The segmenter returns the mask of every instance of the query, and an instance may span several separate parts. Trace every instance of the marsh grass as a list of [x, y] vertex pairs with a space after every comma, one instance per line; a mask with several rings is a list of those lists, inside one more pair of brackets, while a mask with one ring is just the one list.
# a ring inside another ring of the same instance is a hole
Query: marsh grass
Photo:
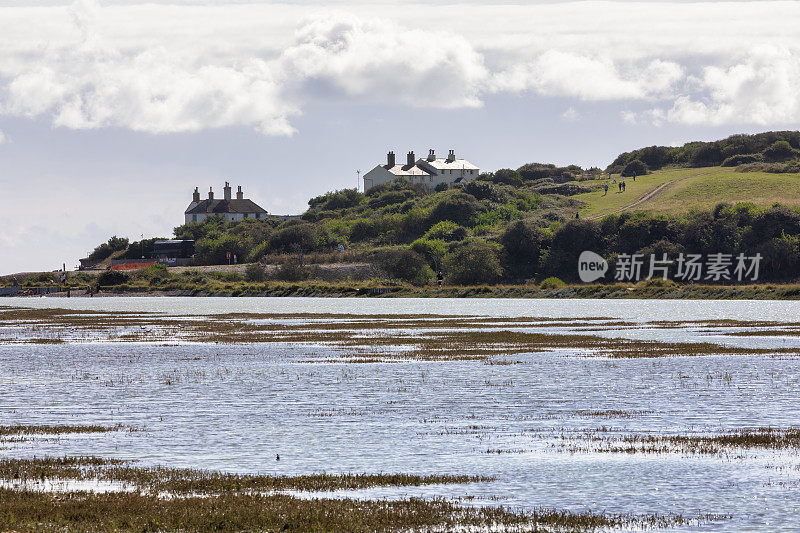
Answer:
[[52, 426], [48, 425], [4, 425], [0, 426], [0, 438], [8, 436], [44, 434], [50, 435], [59, 434], [99, 433], [117, 431], [123, 429], [122, 424], [113, 426], [91, 425], [56, 425]]
[[[614, 320], [608, 317], [568, 318], [520, 317], [509, 318], [439, 315], [376, 315], [293, 313], [288, 314], [238, 313], [200, 317], [172, 317], [158, 314], [85, 312], [59, 309], [0, 309], [0, 323], [35, 332], [45, 327], [55, 342], [61, 342], [75, 330], [119, 342], [146, 342], [185, 341], [226, 344], [272, 343], [322, 345], [357, 351], [344, 357], [349, 361], [376, 362], [383, 359], [454, 360], [474, 360], [491, 361], [493, 357], [557, 350], [569, 350], [578, 354], [618, 358], [678, 356], [764, 354], [773, 355], [796, 354], [798, 350], [787, 348], [739, 348], [707, 342], [663, 342], [604, 337], [586, 331], [563, 333], [530, 330], [543, 327], [580, 328], [613, 327], [668, 327], [671, 322], [634, 324]], [[731, 325], [732, 321], [719, 321], [718, 326]], [[33, 342], [41, 337], [29, 337]]]
[[0, 479], [25, 481], [47, 479], [86, 481], [91, 480], [105, 481], [125, 484], [149, 494], [218, 494], [232, 492], [265, 492], [293, 490], [310, 492], [360, 489], [382, 486], [415, 486], [437, 484], [460, 484], [493, 481], [491, 477], [459, 475], [419, 475], [399, 473], [393, 474], [329, 474], [323, 473], [295, 476], [248, 475], [189, 469], [177, 469], [160, 466], [151, 468], [137, 467], [129, 462], [90, 456], [78, 457], [19, 459], [0, 459]]
[[800, 450], [800, 428], [790, 428], [784, 429], [764, 427], [755, 429], [743, 429], [715, 435], [704, 436], [676, 435], [636, 435], [608, 436], [603, 434], [605, 427], [600, 431], [582, 435], [577, 438], [562, 436], [562, 442], [556, 445], [572, 452], [593, 452], [634, 454], [639, 453], [654, 453], [717, 454], [740, 450], [755, 449], [778, 450]]
[[15, 531], [81, 531], [96, 530], [141, 532], [148, 531], [344, 531], [349, 532], [487, 529], [498, 528], [508, 531], [591, 531], [616, 528], [661, 528], [721, 518], [714, 516], [688, 518], [678, 515], [638, 515], [583, 512], [577, 513], [561, 510], [541, 509], [528, 513], [511, 511], [501, 507], [462, 507], [442, 499], [427, 500], [417, 499], [369, 501], [345, 499], [300, 499], [285, 495], [270, 496], [227, 494], [211, 497], [195, 497], [164, 499], [139, 494], [121, 493], [96, 494], [80, 492], [58, 495], [37, 492], [0, 489], [0, 529]]

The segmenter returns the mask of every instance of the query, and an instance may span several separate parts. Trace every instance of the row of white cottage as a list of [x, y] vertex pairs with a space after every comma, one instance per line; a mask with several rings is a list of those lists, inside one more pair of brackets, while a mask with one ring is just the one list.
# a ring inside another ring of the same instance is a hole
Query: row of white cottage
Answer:
[[479, 168], [466, 160], [455, 157], [454, 150], [450, 150], [447, 158], [437, 158], [432, 148], [426, 158], [415, 159], [414, 151], [408, 152], [406, 164], [397, 164], [394, 152], [390, 151], [387, 155], [387, 164], [379, 165], [364, 175], [364, 191], [379, 184], [392, 181], [397, 178], [404, 178], [413, 183], [419, 183], [433, 189], [438, 185], [444, 183], [450, 184], [471, 181], [479, 176]]

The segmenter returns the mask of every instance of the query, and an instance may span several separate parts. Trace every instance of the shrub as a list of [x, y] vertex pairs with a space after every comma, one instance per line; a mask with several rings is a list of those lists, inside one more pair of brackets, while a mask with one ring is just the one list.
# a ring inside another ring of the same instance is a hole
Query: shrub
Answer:
[[474, 242], [457, 248], [445, 256], [443, 262], [443, 267], [449, 283], [459, 285], [467, 285], [496, 282], [502, 276], [502, 268], [495, 248], [484, 242]]
[[434, 189], [435, 192], [443, 192], [448, 190], [449, 186], [447, 182], [443, 182], [438, 184], [437, 184], [435, 188]]
[[518, 168], [517, 170], [524, 181], [536, 181], [544, 179], [551, 179], [553, 182], [562, 183], [575, 180], [575, 171], [580, 172], [580, 167], [573, 166], [565, 167], [557, 167], [553, 164], [529, 163]]
[[468, 230], [462, 226], [448, 220], [444, 220], [436, 224], [427, 231], [424, 236], [427, 239], [441, 240], [447, 242], [463, 240], [468, 234]]
[[482, 209], [482, 207], [473, 196], [458, 192], [444, 198], [434, 206], [428, 218], [429, 225], [432, 226], [441, 221], [448, 220], [463, 226], [470, 226], [472, 220]]
[[557, 289], [565, 286], [565, 283], [561, 279], [557, 277], [552, 276], [543, 280], [539, 285], [541, 289], [548, 290]]
[[508, 195], [504, 193], [501, 188], [487, 181], [479, 180], [474, 180], [467, 183], [463, 188], [464, 192], [473, 196], [479, 200], [490, 200], [499, 203], [503, 203], [508, 200]]
[[511, 274], [516, 277], [531, 277], [535, 275], [538, 269], [542, 247], [546, 244], [546, 234], [531, 221], [525, 220], [519, 220], [508, 225], [500, 237], [500, 241], [505, 251], [505, 262]]
[[269, 248], [272, 252], [289, 253], [294, 253], [315, 251], [318, 247], [319, 236], [318, 231], [312, 224], [303, 223], [288, 226], [277, 231], [270, 236], [269, 243]]
[[110, 256], [113, 252], [109, 245], [106, 243], [101, 243], [88, 255], [88, 259], [95, 261], [101, 261], [105, 259]]
[[727, 158], [722, 162], [721, 166], [726, 167], [733, 167], [745, 164], [763, 162], [765, 157], [761, 154], [737, 154]]
[[215, 232], [198, 242], [196, 247], [197, 257], [198, 261], [202, 264], [227, 264], [229, 261], [226, 254], [231, 253], [231, 261], [232, 263], [234, 254], [238, 261], [244, 261], [249, 252], [238, 236], [229, 233], [221, 234]]
[[690, 158], [690, 165], [693, 167], [698, 167], [717, 166], [724, 160], [720, 147], [714, 143], [703, 144], [703, 145], [696, 149]]
[[557, 229], [553, 237], [546, 261], [545, 270], [550, 273], [566, 279], [575, 279], [577, 275], [578, 258], [581, 252], [587, 250], [601, 253], [604, 248], [604, 243], [598, 222], [580, 219], [582, 220], [571, 220]]
[[247, 266], [245, 272], [245, 277], [246, 281], [253, 282], [259, 282], [264, 281], [265, 277], [266, 277], [264, 268], [260, 264], [256, 263], [252, 263]]
[[159, 282], [171, 277], [165, 264], [156, 263], [146, 268], [140, 269], [133, 273], [133, 278], [146, 280], [149, 282]]
[[388, 274], [390, 277], [407, 281], [416, 285], [423, 285], [429, 282], [433, 273], [422, 255], [412, 250], [403, 248], [395, 249], [386, 249], [377, 251], [374, 256], [374, 261], [378, 267]]
[[425, 257], [430, 263], [438, 265], [446, 252], [447, 248], [445, 241], [437, 239], [420, 238], [411, 243], [411, 249], [417, 253]]
[[107, 270], [99, 274], [97, 278], [97, 286], [111, 286], [118, 285], [126, 283], [129, 279], [127, 275], [121, 272], [114, 270]]
[[284, 263], [277, 269], [273, 275], [273, 278], [282, 281], [290, 281], [292, 282], [304, 280], [309, 278], [311, 274], [310, 270], [304, 265], [301, 259], [297, 258], [291, 258], [290, 260]]
[[647, 165], [640, 160], [634, 160], [626, 164], [622, 172], [622, 177], [630, 177], [644, 175], [648, 173], [648, 169]]
[[487, 176], [487, 179], [495, 183], [500, 183], [513, 186], [518, 186], [522, 185], [522, 176], [518, 171], [510, 169], [500, 169], [495, 172]]
[[308, 204], [311, 209], [319, 208], [323, 210], [335, 210], [348, 208], [356, 206], [366, 197], [361, 193], [354, 189], [344, 189], [330, 192], [324, 195], [313, 198], [309, 200]]
[[355, 220], [350, 230], [349, 239], [353, 242], [358, 242], [370, 239], [378, 236], [381, 231], [379, 221], [374, 218], [360, 218]]
[[256, 262], [260, 260], [267, 252], [269, 248], [269, 241], [263, 241], [255, 246], [246, 257], [245, 260], [248, 262]]
[[797, 153], [786, 140], [782, 140], [780, 141], [776, 141], [768, 148], [763, 151], [764, 157], [767, 161], [774, 162], [783, 162], [795, 157]]

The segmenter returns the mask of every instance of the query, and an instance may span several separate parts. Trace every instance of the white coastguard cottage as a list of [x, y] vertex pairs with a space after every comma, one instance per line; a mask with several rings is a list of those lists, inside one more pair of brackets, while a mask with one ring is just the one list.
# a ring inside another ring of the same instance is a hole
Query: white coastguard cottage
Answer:
[[387, 164], [379, 165], [364, 175], [364, 191], [374, 186], [391, 181], [397, 178], [404, 178], [413, 183], [421, 183], [431, 189], [442, 183], [452, 184], [470, 181], [478, 177], [479, 173], [479, 168], [464, 159], [455, 158], [454, 150], [450, 150], [447, 158], [437, 158], [432, 148], [427, 157], [416, 160], [413, 150], [407, 154], [406, 165], [396, 164], [394, 151], [390, 151], [387, 155]]
[[231, 198], [231, 188], [228, 182], [225, 182], [223, 199], [214, 199], [213, 189], [209, 188], [208, 199], [200, 201], [200, 193], [196, 186], [192, 200], [185, 212], [185, 223], [201, 222], [208, 216], [218, 215], [223, 217], [226, 222], [239, 221], [249, 218], [259, 219], [267, 217], [268, 212], [250, 200], [244, 198], [241, 186], [237, 190], [236, 199]]

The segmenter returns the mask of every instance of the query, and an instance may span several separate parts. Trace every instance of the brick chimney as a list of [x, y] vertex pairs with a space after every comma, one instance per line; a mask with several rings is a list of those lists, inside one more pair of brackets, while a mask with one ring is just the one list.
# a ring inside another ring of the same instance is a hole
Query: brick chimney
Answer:
[[195, 204], [199, 204], [200, 200], [200, 195], [198, 186], [197, 188], [196, 186], [193, 194], [193, 198], [192, 200]]
[[396, 162], [395, 157], [395, 155], [393, 151], [389, 151], [387, 155], [387, 166], [391, 168], [395, 166]]
[[414, 166], [415, 162], [415, 155], [413, 151], [409, 151], [407, 155], [407, 164], [410, 168], [410, 166]]
[[435, 153], [433, 149], [430, 149], [427, 157], [427, 161], [435, 161], [436, 158]]
[[208, 198], [209, 200], [213, 200], [214, 198], [213, 188], [211, 186], [209, 189]]
[[236, 195], [237, 200], [242, 200], [243, 198], [243, 194], [241, 185], [239, 185], [238, 188]]
[[229, 184], [230, 183], [226, 181], [223, 189], [224, 193], [224, 200], [229, 201], [231, 200], [231, 188]]
[[451, 163], [455, 161], [455, 157], [454, 150], [449, 150], [448, 156], [446, 160], [449, 163]]

